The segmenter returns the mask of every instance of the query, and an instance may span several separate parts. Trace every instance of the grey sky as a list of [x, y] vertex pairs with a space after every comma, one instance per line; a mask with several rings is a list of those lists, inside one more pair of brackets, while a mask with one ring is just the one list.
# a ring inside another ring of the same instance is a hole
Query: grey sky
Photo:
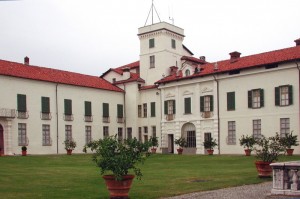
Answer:
[[[108, 69], [127, 64], [139, 60], [139, 41], [137, 36], [138, 28], [144, 26], [152, 1], [148, 0], [43, 0], [0, 1], [0, 59], [21, 62], [26, 55], [30, 58], [30, 64], [35, 65], [99, 76]], [[185, 30], [184, 44], [198, 57], [204, 55], [208, 61], [214, 62], [219, 60], [228, 59], [228, 53], [234, 51], [242, 52], [242, 56], [294, 46], [294, 40], [300, 38], [300, 0], [156, 0], [154, 3], [161, 20], [171, 23], [169, 16], [174, 18], [174, 25], [181, 27]]]

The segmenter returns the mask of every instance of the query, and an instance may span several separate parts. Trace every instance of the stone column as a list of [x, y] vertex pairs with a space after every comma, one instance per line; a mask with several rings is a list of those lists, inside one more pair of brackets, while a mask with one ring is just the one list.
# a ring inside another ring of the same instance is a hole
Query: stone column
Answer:
[[12, 120], [7, 118], [6, 123], [4, 127], [4, 139], [5, 151], [5, 155], [13, 155], [12, 150], [12, 139], [13, 141], [12, 136], [13, 133], [12, 128]]

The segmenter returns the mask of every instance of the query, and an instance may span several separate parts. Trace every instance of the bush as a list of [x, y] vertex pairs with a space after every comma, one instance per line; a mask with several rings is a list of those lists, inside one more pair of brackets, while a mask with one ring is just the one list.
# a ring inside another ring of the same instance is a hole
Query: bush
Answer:
[[240, 143], [240, 145], [247, 149], [251, 150], [252, 152], [253, 148], [253, 147], [256, 142], [254, 137], [252, 136], [245, 135], [247, 136], [242, 135], [241, 139], [239, 139]]
[[211, 138], [203, 142], [204, 148], [207, 149], [213, 150], [215, 146], [217, 146], [218, 145], [216, 141], [216, 139]]

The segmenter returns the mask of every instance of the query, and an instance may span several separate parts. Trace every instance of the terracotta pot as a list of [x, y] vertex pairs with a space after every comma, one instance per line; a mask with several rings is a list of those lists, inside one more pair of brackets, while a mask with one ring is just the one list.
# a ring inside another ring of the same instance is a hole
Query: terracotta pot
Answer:
[[27, 155], [27, 151], [22, 151], [22, 156], [26, 156]]
[[177, 151], [180, 156], [183, 152], [183, 148], [178, 148]]
[[67, 155], [72, 155], [72, 150], [70, 149], [67, 150]]
[[294, 149], [286, 149], [287, 154], [288, 156], [292, 156], [293, 154]]
[[123, 176], [121, 181], [117, 181], [113, 175], [104, 175], [103, 177], [105, 181], [107, 188], [108, 189], [110, 194], [110, 198], [120, 198], [124, 199], [129, 198], [128, 195], [133, 179], [136, 176], [132, 175], [127, 175]]
[[151, 148], [151, 153], [154, 154], [155, 154], [157, 149], [155, 148]]
[[245, 149], [244, 152], [245, 150], [245, 155], [248, 156], [252, 155], [251, 154], [251, 150], [249, 149]]
[[256, 161], [255, 163], [257, 171], [258, 171], [258, 176], [261, 178], [268, 178], [272, 176], [272, 169], [270, 165], [272, 163], [270, 162]]
[[213, 155], [214, 150], [212, 149], [207, 149], [208, 156], [209, 155]]

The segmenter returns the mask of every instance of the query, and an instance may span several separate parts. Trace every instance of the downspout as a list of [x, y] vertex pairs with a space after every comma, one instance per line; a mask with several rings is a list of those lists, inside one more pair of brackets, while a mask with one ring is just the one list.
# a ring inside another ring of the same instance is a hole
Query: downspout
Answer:
[[297, 67], [299, 73], [298, 78], [299, 76], [298, 81], [299, 81], [298, 83], [299, 95], [299, 99], [298, 97], [299, 103], [298, 101], [299, 105], [299, 125], [300, 123], [300, 99], [299, 101], [300, 97], [300, 67], [297, 62], [294, 63], [298, 66]]
[[126, 113], [126, 87], [124, 83], [123, 82], [124, 91], [123, 100], [124, 106], [123, 104], [124, 110], [124, 117], [125, 115], [124, 122], [124, 135], [125, 133], [124, 137], [126, 140], [127, 134], [127, 127], [126, 122], [127, 124], [126, 118], [127, 120]]
[[220, 145], [220, 118], [219, 103], [220, 103], [219, 100], [220, 102], [219, 97], [219, 82], [215, 76], [216, 75], [213, 75], [214, 79], [215, 82], [216, 80], [217, 86], [217, 111], [218, 127], [218, 152], [219, 156], [221, 153], [220, 150], [221, 152]]
[[58, 117], [58, 84], [56, 84], [56, 134], [57, 140], [56, 138], [57, 144], [56, 142], [57, 146], [57, 155], [58, 153], [58, 149], [59, 151], [58, 146], [58, 141], [59, 135], [58, 128], [59, 130], [58, 124], [58, 120], [59, 122]]

